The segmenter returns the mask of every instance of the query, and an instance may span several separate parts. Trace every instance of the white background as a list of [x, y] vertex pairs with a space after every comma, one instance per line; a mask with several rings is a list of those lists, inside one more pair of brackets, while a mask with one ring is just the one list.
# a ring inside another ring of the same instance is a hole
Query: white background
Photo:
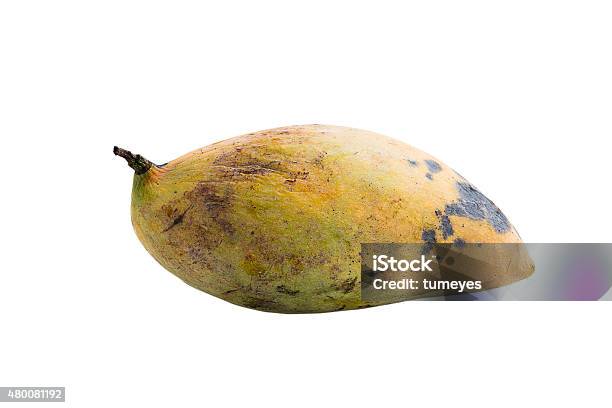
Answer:
[[401, 139], [434, 155], [463, 174], [501, 207], [527, 242], [610, 242], [612, 237], [610, 169], [612, 122], [612, 7], [608, 1], [426, 1], [422, 2], [354, 1], [50, 1], [3, 0], [0, 4], [0, 132], [2, 157], [0, 311], [0, 385], [66, 385], [69, 407], [145, 406], [275, 407], [350, 406], [605, 406], [610, 404], [610, 303], [479, 303], [411, 302], [359, 311], [317, 315], [275, 315], [239, 308], [192, 289], [159, 266], [140, 245], [130, 225], [129, 210], [132, 171], [110, 152], [116, 143], [160, 163], [217, 140], [252, 131], [292, 124], [325, 123], [369, 129]]

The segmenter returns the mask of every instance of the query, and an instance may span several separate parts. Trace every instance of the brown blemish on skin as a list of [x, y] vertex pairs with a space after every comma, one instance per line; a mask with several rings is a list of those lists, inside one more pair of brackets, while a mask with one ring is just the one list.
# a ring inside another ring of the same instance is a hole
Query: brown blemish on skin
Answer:
[[290, 176], [288, 180], [285, 181], [290, 181], [294, 182], [298, 180], [305, 180], [308, 178], [309, 174], [309, 172], [307, 171], [299, 171], [295, 172], [290, 172]]
[[270, 311], [278, 309], [278, 303], [274, 301], [258, 298], [252, 297], [250, 298], [244, 299], [244, 306], [255, 309], [262, 310], [266, 310]]
[[347, 279], [339, 284], [337, 288], [346, 294], [352, 291], [356, 284], [357, 278], [355, 275], [355, 277]]
[[273, 172], [286, 173], [286, 171], [279, 160], [263, 160], [253, 155], [250, 152], [237, 147], [234, 151], [226, 152], [221, 154], [214, 159], [213, 165], [221, 168], [221, 176], [230, 178], [243, 175], [259, 175]]
[[285, 179], [284, 183], [288, 185], [289, 187], [293, 187], [298, 180], [300, 180], [304, 181], [308, 179], [309, 172], [307, 171], [298, 171], [296, 172], [290, 172], [289, 174], [289, 178]]
[[320, 151], [315, 158], [309, 162], [311, 164], [321, 169], [322, 171], [324, 168], [323, 161], [327, 155], [327, 152], [323, 151]]
[[292, 290], [288, 288], [284, 285], [280, 285], [276, 287], [276, 291], [280, 293], [286, 294], [292, 296], [298, 295], [297, 294], [301, 291], [297, 290]]
[[184, 219], [185, 214], [193, 207], [190, 207], [173, 219], [172, 223], [165, 229], [164, 228], [163, 232], [166, 232], [178, 225], [182, 223]]
[[229, 168], [230, 173], [235, 176], [239, 175], [260, 174], [266, 174], [272, 172], [276, 172], [277, 170], [271, 167], [275, 163], [269, 163], [264, 165], [255, 164]]
[[[219, 243], [222, 236], [221, 234], [211, 234], [210, 226], [216, 224], [223, 233], [230, 235], [235, 234], [235, 229], [230, 220], [231, 209], [234, 192], [231, 184], [208, 181], [201, 181], [190, 191], [185, 192], [182, 198], [174, 200], [161, 209], [170, 217], [175, 217], [164, 231], [165, 233], [184, 222], [186, 213], [191, 210], [193, 220], [190, 221], [190, 228], [195, 229], [201, 229], [202, 231], [194, 234], [199, 244], [207, 247], [215, 242]], [[182, 214], [174, 215], [176, 212], [175, 206], [184, 206], [185, 199], [190, 207]]]
[[194, 205], [198, 200], [204, 205], [206, 209], [216, 216], [220, 215], [221, 212], [229, 207], [230, 200], [230, 196], [227, 192], [220, 194], [215, 187], [213, 183], [200, 182], [192, 192], [191, 198]]
[[262, 275], [266, 271], [266, 267], [259, 262], [254, 255], [249, 253], [245, 257], [244, 261], [242, 263], [242, 268], [248, 275], [253, 276], [258, 276]]

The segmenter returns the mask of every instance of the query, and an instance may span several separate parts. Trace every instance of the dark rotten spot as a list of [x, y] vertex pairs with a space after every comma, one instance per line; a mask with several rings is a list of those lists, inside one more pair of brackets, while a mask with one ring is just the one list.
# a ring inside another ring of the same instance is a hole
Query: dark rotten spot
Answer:
[[461, 182], [456, 183], [461, 198], [457, 202], [446, 205], [445, 210], [445, 214], [469, 218], [475, 220], [485, 220], [499, 233], [505, 232], [509, 230], [510, 226], [509, 222], [505, 216], [495, 204], [469, 183]]
[[436, 234], [435, 230], [431, 229], [427, 230], [423, 230], [421, 238], [425, 243], [423, 246], [422, 250], [422, 254], [425, 255], [429, 254], [429, 253], [433, 248], [433, 247], [436, 242]]
[[433, 180], [433, 178], [432, 174], [428, 172], [429, 173], [426, 173], [425, 177], [430, 180]]
[[453, 247], [454, 246], [458, 248], [464, 248], [466, 243], [465, 242], [462, 238], [456, 238], [453, 243]]
[[436, 241], [436, 234], [435, 230], [431, 229], [427, 229], [429, 230], [423, 230], [422, 235], [422, 240], [429, 243], [435, 243]]
[[453, 226], [452, 225], [450, 220], [448, 216], [444, 214], [440, 214], [439, 216], [440, 222], [440, 229], [442, 233], [444, 239], [446, 239], [454, 234]]
[[431, 173], [436, 173], [442, 170], [442, 168], [440, 165], [440, 164], [433, 160], [425, 160], [425, 162], [428, 168]]
[[414, 160], [410, 159], [406, 159], [409, 164], [413, 167], [416, 167], [418, 164], [418, 162]]

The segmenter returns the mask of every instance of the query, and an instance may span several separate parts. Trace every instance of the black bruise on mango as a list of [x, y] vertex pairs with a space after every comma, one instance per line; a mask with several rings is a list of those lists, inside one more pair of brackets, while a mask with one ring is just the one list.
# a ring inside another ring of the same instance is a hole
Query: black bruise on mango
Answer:
[[464, 242], [466, 241], [459, 237], [454, 240], [453, 245], [454, 246], [458, 248], [464, 248], [466, 243]]
[[422, 234], [421, 238], [425, 243], [423, 246], [422, 250], [422, 254], [427, 255], [433, 248], [433, 247], [437, 240], [436, 239], [436, 234], [435, 230], [432, 229], [422, 230]]
[[432, 174], [428, 172], [429, 173], [426, 173], [425, 177], [430, 180], [433, 180], [433, 176]]
[[413, 167], [416, 167], [418, 164], [418, 162], [414, 160], [410, 159], [406, 159], [409, 164]]
[[440, 222], [440, 229], [442, 233], [444, 239], [446, 239], [454, 234], [454, 230], [451, 222], [449, 218], [446, 214], [442, 214], [440, 211], [436, 210], [436, 214], [438, 215]]
[[473, 186], [471, 184], [463, 182], [457, 182], [456, 184], [461, 198], [456, 203], [447, 204], [445, 208], [445, 214], [469, 218], [475, 220], [485, 220], [499, 233], [507, 232], [510, 228], [509, 221], [496, 205]]
[[443, 169], [442, 168], [439, 163], [433, 160], [425, 160], [425, 162], [428, 168], [431, 173], [436, 173], [441, 171]]

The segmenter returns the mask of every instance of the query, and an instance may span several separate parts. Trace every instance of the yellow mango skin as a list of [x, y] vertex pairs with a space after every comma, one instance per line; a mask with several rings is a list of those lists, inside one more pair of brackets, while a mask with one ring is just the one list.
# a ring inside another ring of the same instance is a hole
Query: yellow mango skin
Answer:
[[[437, 159], [408, 145], [376, 133], [351, 128], [321, 125], [307, 125], [280, 128], [253, 133], [219, 142], [187, 154], [162, 166], [154, 166], [143, 174], [134, 176], [131, 213], [133, 226], [138, 237], [148, 251], [160, 264], [190, 285], [234, 304], [265, 311], [288, 313], [324, 312], [353, 309], [377, 305], [361, 301], [360, 292], [360, 244], [373, 242], [418, 243], [434, 230], [436, 242], [452, 242], [459, 237], [466, 242], [520, 243], [520, 238], [511, 224], [501, 233], [486, 219], [473, 219], [464, 215], [447, 215], [453, 227], [453, 236], [444, 237], [440, 215], [448, 205], [462, 200], [456, 184], [468, 182]], [[495, 286], [500, 286], [528, 276], [534, 268], [527, 267], [506, 276], [498, 276]], [[392, 303], [396, 299], [377, 303]]]

